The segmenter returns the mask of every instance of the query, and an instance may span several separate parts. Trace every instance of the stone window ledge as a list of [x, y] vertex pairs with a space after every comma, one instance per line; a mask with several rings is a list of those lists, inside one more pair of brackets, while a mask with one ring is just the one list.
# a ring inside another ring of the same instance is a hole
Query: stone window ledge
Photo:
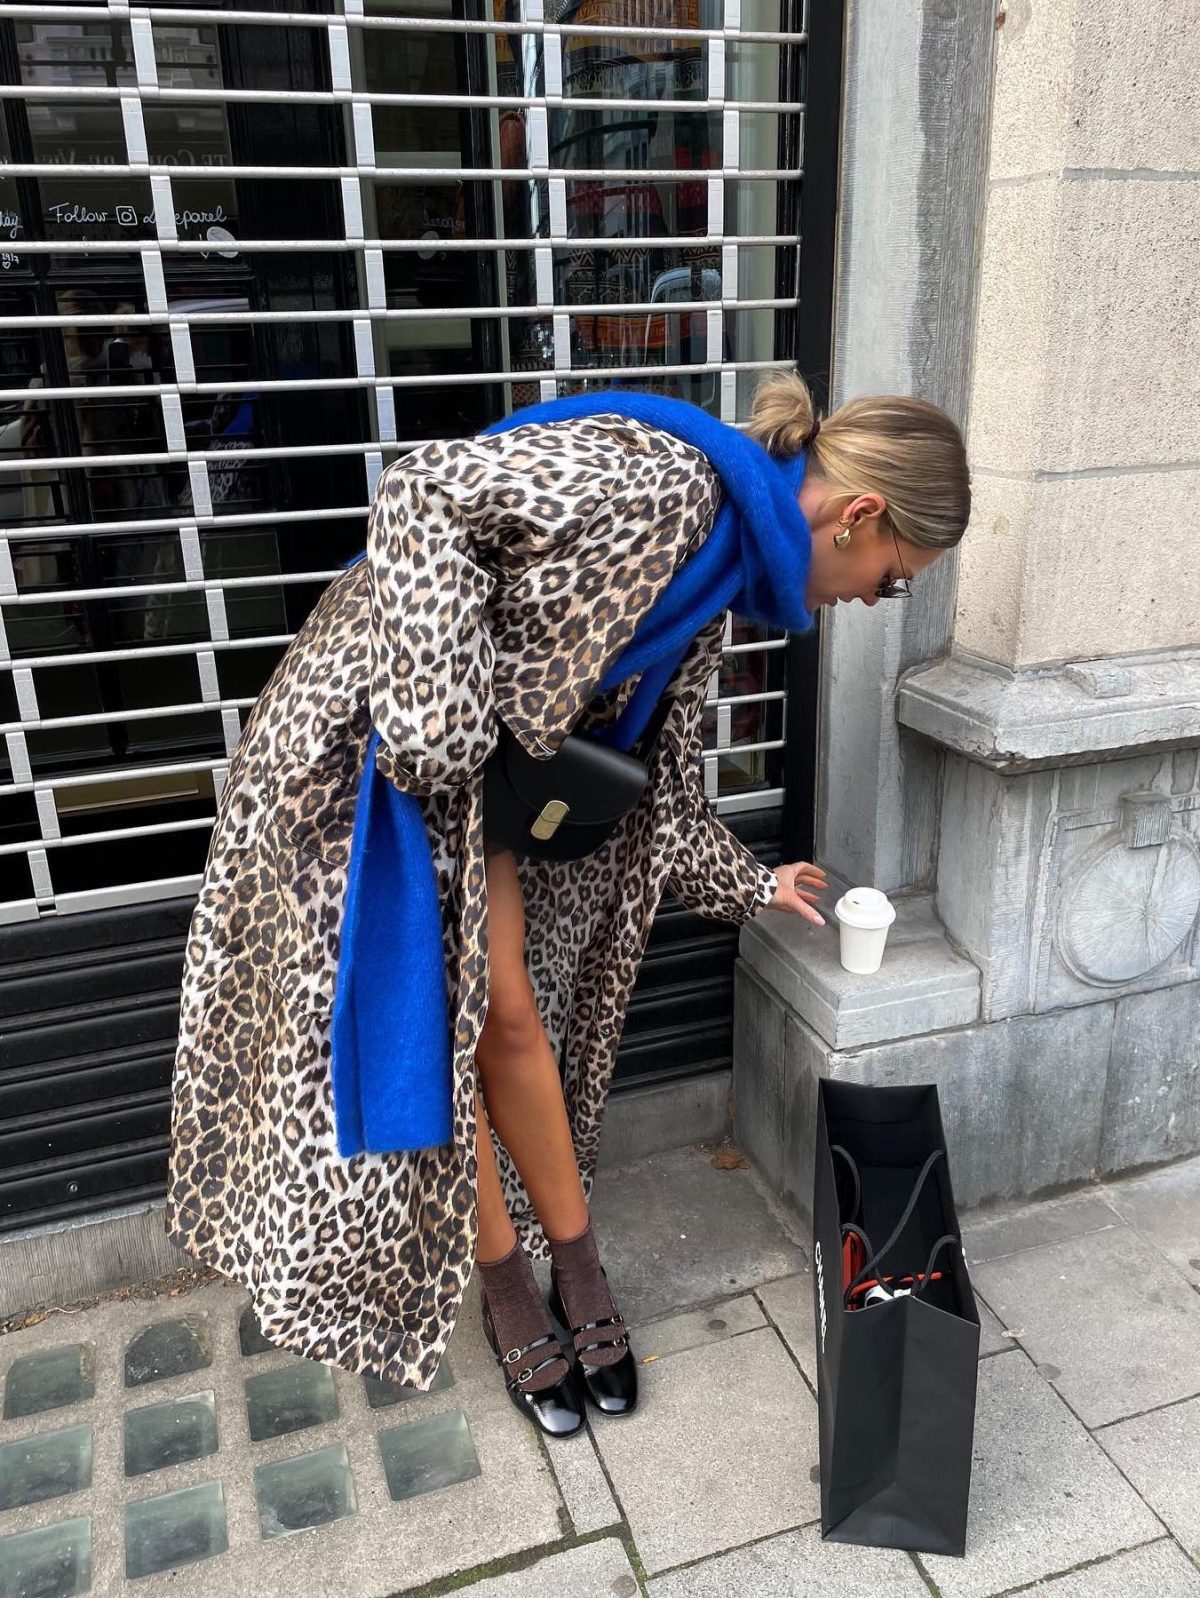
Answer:
[[[980, 1018], [980, 970], [951, 946], [936, 915], [930, 896], [892, 896], [898, 916], [889, 933], [882, 968], [872, 976], [847, 973], [840, 964], [838, 927], [831, 914], [824, 928], [817, 928], [790, 911], [764, 910], [742, 926], [739, 951], [742, 959], [779, 998], [835, 1049], [846, 1049], [971, 1024]], [[830, 905], [845, 890], [831, 881]]]
[[1080, 661], [1046, 669], [1016, 672], [961, 654], [916, 667], [901, 680], [896, 697], [900, 723], [973, 760], [1002, 772], [1075, 764], [1200, 744], [1200, 650], [1179, 651], [1153, 658]]

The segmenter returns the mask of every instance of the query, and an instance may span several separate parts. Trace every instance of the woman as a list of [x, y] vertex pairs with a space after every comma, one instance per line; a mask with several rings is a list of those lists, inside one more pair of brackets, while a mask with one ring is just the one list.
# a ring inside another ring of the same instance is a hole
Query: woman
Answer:
[[[281, 1348], [427, 1391], [436, 1373], [476, 1260], [480, 1265], [486, 1330], [515, 1404], [546, 1432], [566, 1436], [582, 1425], [581, 1389], [603, 1414], [628, 1414], [636, 1403], [635, 1363], [596, 1251], [587, 1209], [613, 1059], [650, 924], [665, 891], [699, 915], [741, 923], [768, 905], [822, 921], [814, 906], [826, 879], [807, 862], [767, 868], [719, 822], [704, 795], [701, 722], [707, 684], [721, 657], [722, 617], [701, 628], [667, 686], [670, 705], [642, 796], [601, 848], [575, 861], [520, 860], [484, 839], [480, 777], [501, 717], [529, 753], [554, 753], [567, 732], [610, 725], [631, 698], [633, 677], [597, 694], [596, 685], [680, 564], [711, 532], [722, 485], [707, 457], [667, 432], [612, 413], [420, 447], [383, 474], [372, 510], [366, 558], [330, 584], [253, 707], [228, 774], [188, 944], [178, 1049], [167, 1229], [176, 1244], [249, 1287], [264, 1335]], [[331, 1088], [330, 1033], [354, 810], [372, 724], [381, 734], [378, 771], [419, 802], [436, 879], [452, 1041], [452, 1139], [436, 1148], [340, 1156]], [[775, 456], [807, 455], [798, 499], [811, 533], [806, 604], [868, 603], [898, 591], [962, 536], [970, 504], [960, 433], [940, 410], [911, 399], [859, 399], [818, 425], [803, 381], [779, 375], [760, 387], [748, 430]], [[535, 1286], [529, 1258], [552, 1259], [552, 1305], [574, 1348], [560, 1344]]]

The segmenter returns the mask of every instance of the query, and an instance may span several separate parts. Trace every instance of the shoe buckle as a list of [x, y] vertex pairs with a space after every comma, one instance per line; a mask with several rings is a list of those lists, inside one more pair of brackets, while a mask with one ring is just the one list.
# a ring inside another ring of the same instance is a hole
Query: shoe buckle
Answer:
[[523, 1350], [519, 1347], [510, 1350], [503, 1355], [503, 1363], [512, 1364], [518, 1361], [522, 1356]]
[[528, 1367], [518, 1372], [515, 1379], [519, 1383], [526, 1381], [531, 1378], [534, 1373], [532, 1369]]

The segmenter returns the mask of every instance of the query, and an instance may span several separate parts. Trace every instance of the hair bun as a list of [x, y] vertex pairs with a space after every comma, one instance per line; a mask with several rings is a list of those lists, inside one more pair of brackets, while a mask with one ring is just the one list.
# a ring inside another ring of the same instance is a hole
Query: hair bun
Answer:
[[748, 434], [777, 459], [791, 459], [804, 451], [813, 470], [833, 492], [850, 497], [873, 490], [885, 500], [889, 521], [896, 534], [918, 548], [946, 549], [958, 544], [968, 523], [971, 508], [969, 472], [962, 434], [950, 415], [930, 403], [912, 396], [866, 395], [843, 403], [821, 423], [809, 388], [799, 372], [772, 370], [758, 383], [747, 426]]
[[797, 371], [777, 371], [768, 372], [760, 381], [755, 393], [749, 420], [749, 433], [772, 455], [790, 457], [809, 447], [818, 430], [815, 409], [807, 383]]

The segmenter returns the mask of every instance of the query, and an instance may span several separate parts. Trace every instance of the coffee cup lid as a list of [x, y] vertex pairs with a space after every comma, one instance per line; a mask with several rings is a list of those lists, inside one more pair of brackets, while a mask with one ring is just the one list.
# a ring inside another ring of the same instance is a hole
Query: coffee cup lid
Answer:
[[896, 912], [886, 894], [880, 890], [868, 887], [857, 887], [847, 891], [835, 905], [835, 914], [839, 921], [849, 926], [864, 929], [880, 929], [888, 926], [895, 920]]

